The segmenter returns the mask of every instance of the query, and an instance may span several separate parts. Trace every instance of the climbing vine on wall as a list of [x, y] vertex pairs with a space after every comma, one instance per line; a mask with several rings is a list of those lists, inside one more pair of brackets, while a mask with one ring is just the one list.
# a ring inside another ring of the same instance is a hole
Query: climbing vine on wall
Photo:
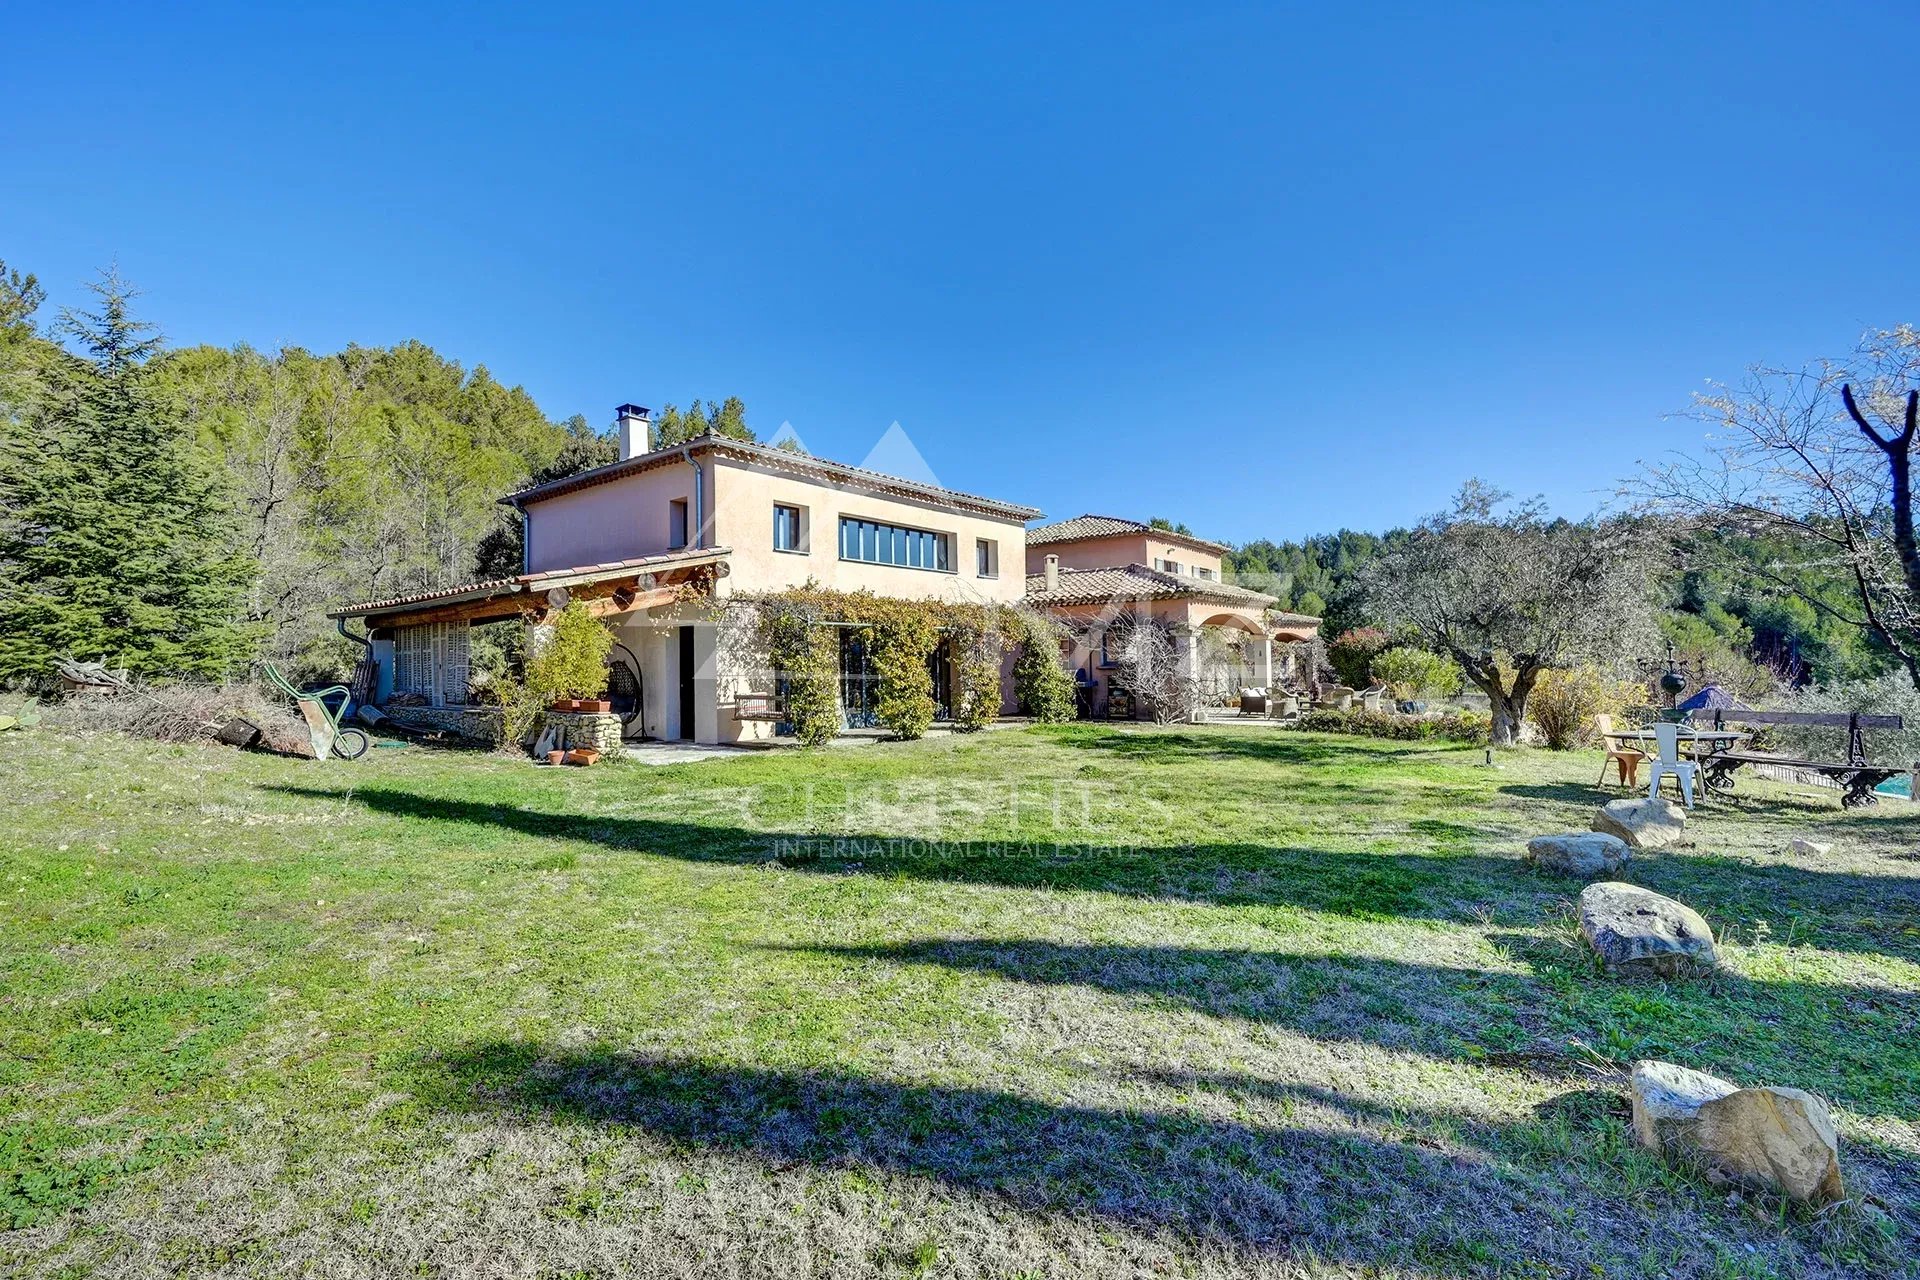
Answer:
[[773, 667], [784, 679], [786, 687], [786, 714], [797, 739], [807, 746], [819, 745], [832, 739], [842, 727], [837, 688], [838, 664], [837, 635], [823, 606], [820, 594], [803, 588], [762, 599], [759, 603], [759, 632]]
[[1073, 718], [1072, 684], [1059, 664], [1057, 646], [1050, 625], [1005, 605], [904, 600], [863, 593], [838, 593], [811, 584], [749, 599], [759, 610], [759, 636], [785, 685], [787, 718], [799, 740], [810, 745], [830, 740], [842, 728], [838, 697], [838, 633], [849, 626], [864, 628], [876, 681], [874, 712], [879, 723], [903, 739], [923, 737], [936, 715], [936, 700], [928, 676], [928, 660], [945, 637], [953, 675], [952, 712], [956, 729], [975, 730], [993, 721], [1001, 709], [1000, 676], [1007, 646], [1041, 638], [1041, 666], [1053, 669], [1057, 687], [1048, 719]]
[[1003, 607], [967, 604], [948, 606], [948, 637], [953, 673], [953, 715], [956, 728], [967, 731], [979, 730], [996, 718], [1001, 708], [1001, 673], [1005, 649], [1017, 632], [1013, 612]]
[[941, 635], [940, 607], [927, 602], [860, 595], [849, 597], [851, 621], [865, 622], [869, 626], [870, 659], [876, 678], [874, 711], [877, 721], [903, 739], [918, 739], [931, 727], [937, 710], [927, 666]]

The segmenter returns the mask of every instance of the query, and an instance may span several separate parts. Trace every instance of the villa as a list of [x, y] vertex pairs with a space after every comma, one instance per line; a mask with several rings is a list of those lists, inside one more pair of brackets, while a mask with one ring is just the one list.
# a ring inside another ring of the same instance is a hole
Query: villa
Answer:
[[[1230, 675], [1201, 661], [1199, 644], [1187, 646], [1198, 678], [1272, 677], [1272, 640], [1310, 636], [1318, 620], [1269, 614], [1274, 599], [1221, 582], [1221, 545], [1106, 517], [1085, 517], [1028, 531], [1038, 509], [858, 468], [759, 443], [712, 435], [656, 449], [647, 409], [625, 404], [618, 409], [620, 460], [503, 497], [523, 522], [523, 573], [511, 577], [349, 605], [328, 616], [365, 625], [372, 672], [367, 698], [403, 722], [484, 735], [487, 708], [470, 704], [472, 629], [495, 624], [523, 625], [578, 598], [609, 624], [615, 635], [609, 690], [624, 736], [732, 745], [771, 738], [779, 716], [767, 714], [773, 678], [728, 601], [805, 584], [897, 598], [1011, 604], [1025, 600], [1065, 621], [1079, 636], [1072, 659], [1105, 715], [1111, 666], [1100, 659], [1101, 622], [1115, 607], [1147, 610], [1191, 635], [1225, 627], [1247, 645]], [[850, 627], [840, 637], [840, 703], [850, 729], [872, 724], [874, 678], [861, 631]], [[938, 719], [948, 716], [953, 688], [943, 646], [928, 665]], [[1011, 679], [1002, 678], [1002, 713], [1014, 712]]]
[[1113, 516], [1084, 515], [1027, 530], [1026, 602], [1067, 623], [1076, 638], [1071, 657], [1086, 714], [1130, 718], [1141, 710], [1131, 697], [1113, 698], [1121, 664], [1107, 642], [1118, 620], [1148, 619], [1170, 629], [1183, 677], [1198, 683], [1204, 694], [1223, 698], [1244, 687], [1266, 688], [1293, 679], [1294, 654], [1285, 649], [1276, 668], [1275, 641], [1288, 645], [1313, 638], [1320, 619], [1278, 611], [1276, 598], [1223, 582], [1222, 557], [1230, 548], [1183, 533]]

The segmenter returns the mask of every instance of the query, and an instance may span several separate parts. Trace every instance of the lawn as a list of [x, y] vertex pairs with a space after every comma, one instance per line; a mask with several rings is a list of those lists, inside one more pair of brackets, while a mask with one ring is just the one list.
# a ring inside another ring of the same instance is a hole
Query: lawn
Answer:
[[[0, 778], [11, 801], [0, 861], [0, 1273], [38, 1275], [600, 1276], [1884, 1276], [1912, 1266], [1920, 1231], [1920, 812], [1901, 802], [1844, 814], [1830, 797], [1751, 787], [1697, 815], [1695, 847], [1637, 859], [1630, 878], [1698, 906], [1722, 938], [1726, 973], [1691, 986], [1632, 983], [1597, 974], [1577, 945], [1570, 884], [1526, 869], [1518, 856], [1527, 834], [1586, 827], [1597, 756], [1515, 752], [1490, 771], [1475, 751], [1254, 729], [1063, 726], [857, 750], [776, 753], [664, 768], [541, 769], [496, 757], [408, 748], [330, 765], [117, 739], [0, 734]], [[1815, 1217], [1668, 1171], [1626, 1142], [1623, 1068], [1642, 1055], [1822, 1093], [1835, 1103], [1855, 1203]], [[1835, 842], [1824, 859], [1786, 853], [1796, 833]]]

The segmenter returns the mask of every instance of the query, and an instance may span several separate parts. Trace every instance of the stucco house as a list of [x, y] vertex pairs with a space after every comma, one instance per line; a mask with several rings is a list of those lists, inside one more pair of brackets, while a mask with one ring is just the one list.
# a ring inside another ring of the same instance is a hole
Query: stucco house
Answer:
[[1224, 582], [1222, 560], [1228, 546], [1130, 519], [1090, 514], [1026, 530], [1026, 601], [1065, 623], [1074, 637], [1071, 659], [1086, 707], [1097, 717], [1109, 714], [1119, 665], [1107, 642], [1117, 623], [1133, 617], [1166, 625], [1174, 638], [1181, 674], [1212, 696], [1225, 697], [1243, 687], [1269, 688], [1292, 679], [1293, 653], [1274, 648], [1313, 638], [1320, 619], [1278, 611], [1276, 598]]
[[[610, 693], [623, 717], [626, 736], [727, 744], [770, 738], [776, 730], [751, 695], [770, 688], [765, 662], [740, 643], [727, 602], [731, 596], [815, 582], [826, 588], [904, 598], [1013, 603], [1023, 594], [1027, 522], [1041, 514], [1033, 507], [972, 495], [747, 441], [709, 435], [667, 448], [653, 448], [647, 409], [626, 404], [618, 410], [622, 457], [615, 463], [505, 496], [524, 522], [524, 572], [515, 577], [348, 605], [329, 616], [366, 626], [374, 665], [373, 700], [404, 720], [480, 733], [473, 719], [492, 713], [468, 706], [471, 628], [493, 622], [533, 620], [574, 598], [584, 599], [616, 632]], [[870, 713], [872, 680], [860, 635], [851, 631], [842, 638], [841, 700], [847, 723], [858, 727]], [[937, 704], [948, 706], [947, 674], [937, 656], [929, 671]]]

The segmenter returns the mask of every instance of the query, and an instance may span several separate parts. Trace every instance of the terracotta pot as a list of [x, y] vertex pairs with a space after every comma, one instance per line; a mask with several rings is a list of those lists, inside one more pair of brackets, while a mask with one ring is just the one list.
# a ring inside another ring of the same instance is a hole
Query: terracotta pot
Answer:
[[600, 757], [599, 750], [588, 748], [570, 750], [565, 753], [566, 763], [581, 766], [588, 766], [596, 764]]
[[611, 713], [611, 701], [604, 699], [587, 699], [579, 701], [578, 706], [580, 711], [590, 713]]
[[553, 765], [558, 765], [563, 763], [568, 753], [563, 750], [554, 750], [548, 752], [546, 758], [548, 764]]
[[577, 700], [569, 699], [559, 699], [551, 703], [549, 707], [550, 711], [561, 713], [571, 713], [577, 711], [579, 705]]

